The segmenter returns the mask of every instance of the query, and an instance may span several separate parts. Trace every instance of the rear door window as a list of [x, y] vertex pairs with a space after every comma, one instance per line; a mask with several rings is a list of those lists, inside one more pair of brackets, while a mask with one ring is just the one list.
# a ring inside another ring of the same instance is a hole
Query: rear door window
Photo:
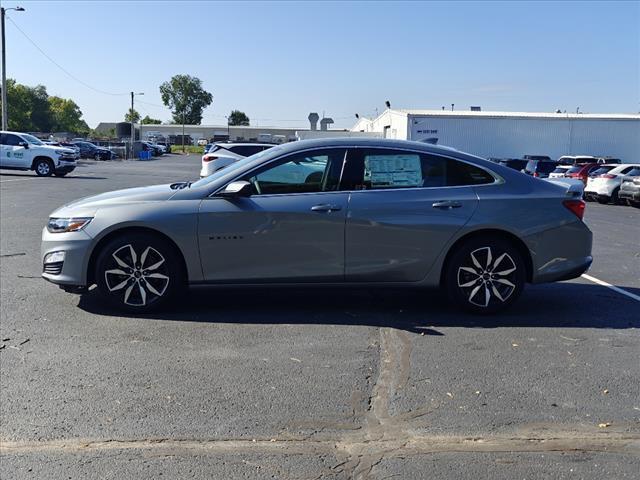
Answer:
[[24, 140], [18, 136], [13, 134], [4, 134], [3, 137], [3, 143], [4, 145], [13, 146], [19, 146], [20, 143], [24, 142]]
[[452, 159], [418, 152], [386, 149], [350, 149], [347, 163], [343, 173], [342, 190], [373, 190], [456, 186], [475, 185], [492, 183], [496, 180], [490, 173], [476, 166]]

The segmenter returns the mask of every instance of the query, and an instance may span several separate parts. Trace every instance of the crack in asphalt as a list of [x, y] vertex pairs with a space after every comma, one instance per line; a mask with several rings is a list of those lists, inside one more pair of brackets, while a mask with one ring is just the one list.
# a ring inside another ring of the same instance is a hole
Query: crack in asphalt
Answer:
[[407, 412], [390, 413], [390, 402], [398, 391], [406, 387], [410, 374], [411, 338], [407, 332], [386, 327], [379, 330], [379, 369], [369, 397], [366, 411], [358, 406], [364, 398], [361, 392], [352, 393], [352, 419], [363, 418], [363, 428], [343, 425], [343, 430], [334, 437], [315, 438], [312, 434], [302, 437], [280, 435], [273, 438], [249, 439], [215, 439], [205, 440], [160, 438], [142, 439], [99, 439], [95, 440], [69, 439], [34, 441], [14, 441], [0, 439], [0, 456], [38, 452], [55, 453], [80, 453], [95, 451], [151, 450], [155, 453], [167, 455], [176, 453], [219, 454], [248, 453], [282, 455], [334, 455], [339, 462], [327, 472], [323, 472], [319, 478], [329, 473], [346, 475], [349, 479], [364, 480], [371, 478], [375, 466], [385, 459], [432, 453], [453, 453], [458, 452], [479, 453], [570, 452], [608, 452], [640, 454], [640, 434], [586, 429], [584, 425], [537, 425], [513, 435], [462, 436], [450, 435], [421, 435], [411, 430], [411, 420], [429, 414], [441, 406], [426, 406]]

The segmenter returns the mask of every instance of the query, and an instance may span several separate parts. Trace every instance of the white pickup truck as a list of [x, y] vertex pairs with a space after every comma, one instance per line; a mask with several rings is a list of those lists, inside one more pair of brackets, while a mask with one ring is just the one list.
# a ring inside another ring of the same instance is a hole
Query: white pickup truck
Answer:
[[78, 155], [74, 150], [62, 147], [48, 146], [32, 135], [17, 132], [0, 131], [0, 168], [18, 170], [34, 170], [38, 176], [49, 176], [54, 174], [61, 177], [76, 169]]

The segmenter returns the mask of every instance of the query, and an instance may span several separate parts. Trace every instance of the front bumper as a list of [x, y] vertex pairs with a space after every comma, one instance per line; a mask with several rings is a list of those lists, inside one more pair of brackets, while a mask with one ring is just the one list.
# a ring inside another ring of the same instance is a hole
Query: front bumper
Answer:
[[48, 268], [43, 264], [43, 270], [42, 277], [51, 282], [60, 285], [64, 285], [85, 286], [87, 281], [87, 274], [86, 270], [93, 240], [89, 235], [82, 230], [77, 232], [57, 233], [49, 233], [45, 226], [42, 232], [41, 257], [42, 262], [48, 253], [61, 251], [65, 252], [65, 257], [61, 265], [56, 265], [55, 268]]
[[640, 202], [640, 189], [636, 190], [623, 190], [621, 189], [618, 194], [618, 197], [622, 199], [627, 199]]

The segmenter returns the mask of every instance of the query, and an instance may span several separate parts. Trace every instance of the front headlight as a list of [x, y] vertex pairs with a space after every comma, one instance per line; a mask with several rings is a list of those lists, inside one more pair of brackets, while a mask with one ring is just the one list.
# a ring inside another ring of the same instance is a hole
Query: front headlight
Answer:
[[51, 233], [59, 233], [79, 231], [89, 224], [93, 217], [79, 217], [77, 218], [50, 218], [47, 226], [47, 230]]

